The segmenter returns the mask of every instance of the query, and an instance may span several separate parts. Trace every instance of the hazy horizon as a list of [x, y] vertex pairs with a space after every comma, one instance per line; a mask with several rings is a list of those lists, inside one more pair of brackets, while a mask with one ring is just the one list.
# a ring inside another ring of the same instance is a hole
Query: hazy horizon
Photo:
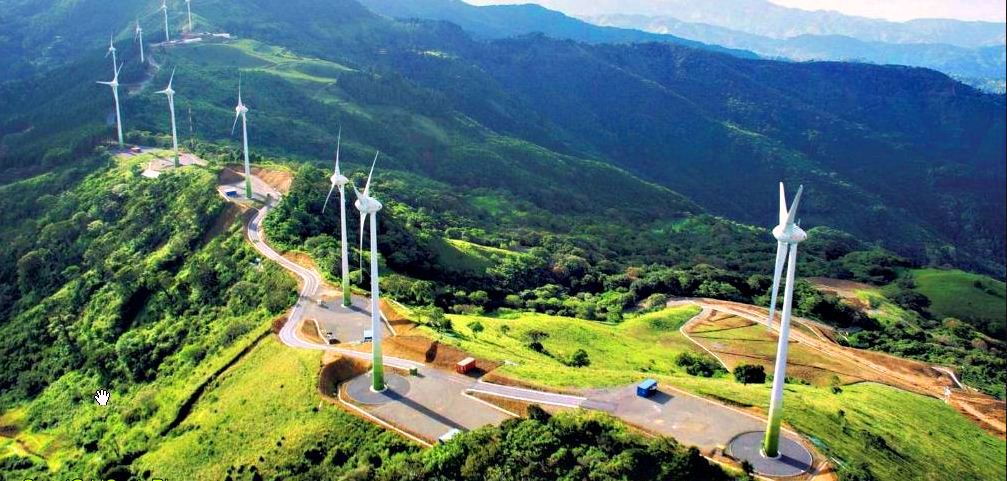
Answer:
[[[813, 0], [766, 0], [777, 5], [809, 11], [823, 10], [834, 11], [847, 15], [899, 22], [921, 19], [950, 19], [966, 21], [980, 21], [1002, 23], [1007, 22], [1007, 7], [999, 0]], [[630, 7], [623, 9], [605, 9], [589, 2], [576, 2], [576, 6], [571, 6], [570, 0], [462, 0], [474, 5], [524, 4], [535, 3], [548, 8], [576, 14], [627, 13], [639, 13]]]

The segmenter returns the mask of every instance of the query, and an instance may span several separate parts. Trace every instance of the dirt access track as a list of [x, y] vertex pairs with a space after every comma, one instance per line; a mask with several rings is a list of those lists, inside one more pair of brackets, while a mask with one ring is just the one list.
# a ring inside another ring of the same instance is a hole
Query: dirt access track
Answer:
[[[857, 376], [866, 381], [876, 382], [920, 394], [943, 399], [945, 388], [953, 388], [950, 404], [966, 416], [988, 431], [1002, 438], [1007, 434], [1007, 404], [963, 385], [960, 389], [956, 380], [943, 371], [938, 370], [926, 363], [900, 358], [879, 352], [862, 350], [841, 346], [834, 341], [834, 333], [831, 328], [815, 321], [794, 317], [795, 326], [790, 333], [792, 341], [819, 352], [826, 357], [857, 368]], [[768, 309], [752, 305], [706, 298], [673, 299], [670, 304], [692, 303], [708, 309], [745, 318], [757, 323], [764, 323], [768, 315]], [[778, 323], [772, 328], [778, 331]]]

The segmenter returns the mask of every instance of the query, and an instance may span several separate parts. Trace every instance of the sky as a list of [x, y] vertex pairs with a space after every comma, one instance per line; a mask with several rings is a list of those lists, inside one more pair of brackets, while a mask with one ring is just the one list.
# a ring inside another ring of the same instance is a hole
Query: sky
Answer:
[[[1007, 17], [1007, 10], [1004, 0], [768, 0], [773, 3], [784, 6], [809, 10], [833, 10], [849, 15], [878, 18], [894, 21], [904, 21], [919, 18], [952, 18], [962, 20], [978, 20], [1004, 22]], [[525, 3], [538, 3], [550, 8], [561, 10], [569, 10], [556, 7], [560, 5], [574, 3], [569, 0], [463, 0], [474, 5]], [[586, 6], [591, 4], [592, 0], [576, 0]], [[645, 1], [635, 0], [641, 4]]]

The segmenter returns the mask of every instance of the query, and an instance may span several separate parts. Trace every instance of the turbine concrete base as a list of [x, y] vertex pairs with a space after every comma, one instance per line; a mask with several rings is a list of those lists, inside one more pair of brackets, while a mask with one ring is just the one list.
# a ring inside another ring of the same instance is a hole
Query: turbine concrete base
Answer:
[[376, 405], [388, 403], [401, 399], [409, 392], [410, 386], [408, 379], [402, 376], [386, 371], [384, 377], [385, 387], [384, 391], [376, 392], [372, 389], [372, 384], [371, 373], [364, 374], [349, 381], [346, 388], [346, 394], [352, 400], [361, 404]]
[[765, 432], [761, 431], [754, 431], [741, 434], [730, 441], [727, 450], [727, 454], [740, 461], [748, 461], [753, 466], [755, 473], [763, 476], [775, 478], [783, 478], [797, 476], [811, 472], [813, 468], [813, 458], [810, 452], [804, 446], [792, 439], [781, 435], [779, 443], [779, 455], [774, 458], [766, 457], [762, 450], [762, 445]]

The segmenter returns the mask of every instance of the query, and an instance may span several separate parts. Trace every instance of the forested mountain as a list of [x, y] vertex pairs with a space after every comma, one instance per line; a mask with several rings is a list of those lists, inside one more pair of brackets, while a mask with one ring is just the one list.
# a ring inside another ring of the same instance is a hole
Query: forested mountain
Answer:
[[[208, 2], [201, 7], [210, 27], [266, 41], [351, 69], [340, 77], [339, 89], [354, 94], [359, 102], [384, 104], [455, 124], [448, 131], [462, 133], [500, 155], [504, 150], [455, 116], [457, 112], [495, 133], [526, 140], [560, 154], [611, 163], [681, 193], [712, 213], [759, 225], [769, 224], [778, 180], [801, 181], [809, 185], [806, 224], [835, 226], [869, 242], [875, 241], [917, 261], [958, 265], [1003, 276], [1004, 242], [1004, 98], [985, 95], [935, 72], [918, 69], [835, 63], [792, 63], [752, 60], [669, 44], [589, 45], [537, 36], [489, 41], [475, 40], [449, 24], [420, 21], [396, 21], [375, 15], [353, 1], [286, 3], [257, 0], [243, 3]], [[311, 156], [326, 156], [340, 119], [320, 103], [308, 110], [301, 105], [321, 93], [267, 76], [274, 95], [256, 99], [265, 112], [259, 144]], [[443, 168], [445, 159], [473, 158], [421, 122], [399, 122], [390, 117], [358, 127], [361, 143], [385, 147], [396, 165], [458, 179]], [[102, 106], [100, 97], [74, 102], [74, 97], [2, 95], [8, 112], [17, 112], [3, 124], [8, 155], [4, 165], [32, 163], [41, 152], [16, 155], [26, 139], [61, 131], [57, 128], [31, 129], [25, 115], [84, 104]], [[192, 99], [197, 125], [227, 110], [235, 66], [209, 60], [193, 74], [220, 86]], [[54, 89], [61, 83], [83, 89], [86, 68], [78, 64], [48, 80], [10, 87], [8, 91]], [[514, 188], [524, 183], [495, 178], [469, 178], [473, 185]], [[287, 133], [278, 118], [285, 112], [306, 128]], [[226, 134], [226, 121], [197, 129], [211, 137]], [[38, 122], [56, 122], [68, 118], [43, 114]], [[98, 51], [92, 51], [90, 63], [100, 65]], [[256, 88], [254, 71], [249, 74], [250, 89]], [[357, 72], [376, 68], [377, 76]], [[256, 21], [236, 21], [246, 14]], [[274, 94], [288, 89], [287, 99]]]
[[551, 37], [593, 43], [664, 42], [733, 54], [740, 57], [753, 58], [757, 56], [744, 50], [736, 50], [689, 40], [672, 35], [651, 33], [633, 28], [600, 27], [533, 4], [476, 7], [461, 0], [362, 0], [361, 4], [377, 13], [394, 18], [408, 19], [412, 18], [442, 20], [456, 24], [478, 38], [502, 38], [534, 33], [541, 33]]

